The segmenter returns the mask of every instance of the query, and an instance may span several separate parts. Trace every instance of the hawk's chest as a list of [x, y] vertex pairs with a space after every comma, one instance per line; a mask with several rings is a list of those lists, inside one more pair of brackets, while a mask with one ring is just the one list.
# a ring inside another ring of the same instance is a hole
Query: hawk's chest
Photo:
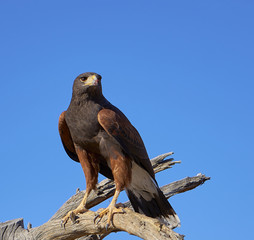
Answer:
[[96, 144], [95, 139], [99, 132], [101, 128], [97, 118], [98, 112], [103, 108], [98, 104], [96, 104], [92, 102], [91, 103], [79, 104], [75, 103], [71, 103], [69, 107], [66, 112], [66, 121], [68, 126], [70, 130], [71, 135], [74, 142], [75, 143], [81, 146], [90, 145]]

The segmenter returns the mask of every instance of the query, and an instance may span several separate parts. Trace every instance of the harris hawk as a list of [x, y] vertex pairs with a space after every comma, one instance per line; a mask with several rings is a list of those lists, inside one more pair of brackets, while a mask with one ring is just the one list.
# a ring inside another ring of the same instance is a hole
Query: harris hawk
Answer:
[[74, 210], [69, 212], [62, 220], [65, 225], [71, 215], [86, 212], [86, 201], [91, 190], [96, 188], [99, 173], [109, 178], [114, 180], [116, 188], [113, 198], [108, 207], [99, 214], [99, 218], [108, 213], [107, 227], [113, 219], [113, 214], [119, 211], [116, 207], [116, 202], [121, 190], [125, 189], [131, 203], [135, 211], [157, 219], [172, 228], [174, 228], [180, 225], [180, 221], [177, 215], [160, 189], [155, 179], [155, 175], [145, 147], [141, 137], [136, 129], [119, 109], [111, 104], [102, 94], [101, 77], [98, 73], [86, 72], [78, 76], [74, 81], [71, 101], [67, 110], [61, 113], [58, 126], [61, 139], [65, 150], [69, 157], [75, 161], [80, 162], [86, 179], [86, 191], [83, 199], [78, 207]]

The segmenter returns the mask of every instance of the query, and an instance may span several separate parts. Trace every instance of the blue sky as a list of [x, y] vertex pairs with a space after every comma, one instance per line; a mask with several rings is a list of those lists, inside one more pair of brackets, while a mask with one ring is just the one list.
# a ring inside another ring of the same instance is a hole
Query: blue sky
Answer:
[[[0, 95], [0, 106], [1, 110], [0, 129], [1, 134], [0, 143], [1, 168], [0, 181], [1, 190], [0, 207], [0, 221], [23, 217], [25, 221], [37, 226], [47, 221], [68, 198], [74, 194], [77, 187], [85, 190], [85, 180], [81, 167], [69, 159], [62, 146], [58, 133], [57, 125], [59, 114], [69, 106], [72, 84], [75, 77], [82, 72], [93, 71], [102, 75], [103, 91], [108, 100], [121, 109], [140, 132], [151, 158], [163, 153], [171, 151], [175, 152], [174, 158], [183, 162], [156, 176], [160, 185], [200, 173], [210, 176], [211, 180], [195, 190], [173, 197], [170, 201], [181, 219], [182, 227], [176, 230], [190, 239], [240, 239], [249, 238], [250, 229], [253, 225], [253, 204], [254, 200], [253, 181], [254, 96], [254, 48], [253, 17], [254, 5], [253, 1], [140, 1], [95, 0], [91, 1], [0, 1], [0, 46], [1, 50], [0, 65], [1, 82]], [[138, 239], [127, 234], [118, 233], [121, 239]], [[127, 197], [123, 193], [119, 200], [126, 201]], [[109, 205], [109, 199], [104, 205]], [[112, 239], [111, 235], [105, 239]]]

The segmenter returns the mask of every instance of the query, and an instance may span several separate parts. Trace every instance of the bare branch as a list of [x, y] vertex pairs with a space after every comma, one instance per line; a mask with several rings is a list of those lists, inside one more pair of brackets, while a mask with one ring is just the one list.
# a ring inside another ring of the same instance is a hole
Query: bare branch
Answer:
[[[84, 196], [84, 191], [77, 191], [75, 195], [70, 198], [52, 217], [49, 221], [39, 227], [24, 229], [23, 219], [16, 219], [4, 223], [0, 223], [0, 239], [5, 240], [13, 239], [24, 240], [32, 240], [49, 239], [47, 240], [65, 239], [94, 240], [102, 239], [112, 232], [125, 231], [129, 233], [140, 237], [144, 239], [154, 240], [161, 239], [172, 239], [176, 240], [183, 239], [183, 236], [176, 233], [169, 228], [162, 224], [157, 220], [134, 212], [127, 208], [126, 213], [114, 215], [114, 226], [110, 226], [107, 230], [105, 227], [106, 217], [103, 217], [99, 224], [94, 224], [93, 220], [96, 214], [95, 212], [89, 211], [78, 216], [78, 224], [74, 224], [70, 221], [66, 224], [65, 228], [61, 228], [60, 220], [67, 212], [76, 208]], [[211, 178], [201, 174], [194, 177], [188, 177], [183, 179], [166, 185], [161, 188], [167, 198], [168, 198], [176, 194], [188, 191], [202, 184]], [[91, 193], [87, 202], [88, 208], [90, 208], [110, 197], [113, 196], [115, 189], [113, 181], [106, 179], [98, 184], [97, 190]], [[151, 160], [155, 173], [166, 169], [179, 162], [173, 161], [173, 158], [165, 159], [165, 158], [173, 154], [172, 153], [163, 154]], [[128, 201], [125, 206], [132, 207]]]
[[144, 239], [151, 240], [162, 240], [171, 239], [176, 240], [183, 239], [179, 234], [175, 233], [169, 228], [161, 224], [158, 220], [151, 218], [145, 216], [134, 212], [128, 209], [125, 209], [126, 213], [122, 214], [115, 214], [113, 222], [114, 222], [114, 226], [111, 226], [107, 229], [105, 228], [107, 219], [107, 216], [103, 217], [100, 223], [96, 224], [95, 225], [93, 221], [96, 215], [96, 212], [89, 211], [84, 214], [80, 215], [78, 219], [78, 224], [73, 224], [72, 222], [68, 222], [65, 227], [65, 229], [61, 227], [58, 220], [53, 220], [46, 223], [39, 227], [31, 229], [31, 233], [35, 239], [40, 240], [59, 240], [57, 239], [66, 240], [71, 240], [86, 235], [104, 234], [108, 234], [112, 232], [121, 231], [125, 231], [129, 233], [140, 237]]

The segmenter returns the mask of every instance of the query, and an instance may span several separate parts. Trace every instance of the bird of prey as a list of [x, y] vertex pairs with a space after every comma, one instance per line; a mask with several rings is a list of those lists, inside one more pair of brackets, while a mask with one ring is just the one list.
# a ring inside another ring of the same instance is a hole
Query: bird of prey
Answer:
[[98, 173], [114, 180], [116, 189], [112, 200], [108, 207], [99, 214], [100, 219], [103, 215], [108, 214], [107, 227], [113, 220], [113, 214], [122, 210], [116, 207], [117, 197], [124, 188], [135, 211], [157, 219], [166, 224], [173, 229], [181, 224], [177, 215], [160, 189], [155, 179], [155, 175], [145, 147], [141, 137], [136, 129], [122, 112], [105, 98], [102, 93], [101, 77], [98, 73], [86, 72], [78, 76], [74, 81], [71, 101], [67, 110], [61, 113], [59, 120], [59, 132], [65, 150], [69, 157], [75, 161], [80, 162], [84, 172], [86, 181], [86, 191], [83, 199], [78, 207], [74, 210], [69, 212], [62, 220], [65, 225], [71, 216], [88, 211], [85, 207], [88, 196], [92, 189], [95, 189], [98, 179]]

